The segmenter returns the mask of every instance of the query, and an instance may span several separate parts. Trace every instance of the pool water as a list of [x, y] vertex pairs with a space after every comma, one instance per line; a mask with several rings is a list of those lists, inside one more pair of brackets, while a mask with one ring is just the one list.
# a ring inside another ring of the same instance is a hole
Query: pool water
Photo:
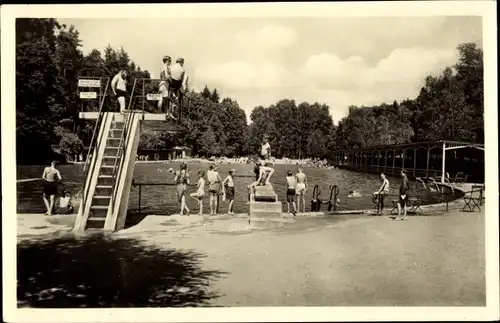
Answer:
[[[309, 187], [306, 197], [306, 211], [310, 210], [311, 199], [314, 185], [319, 185], [322, 200], [329, 200], [329, 185], [338, 185], [340, 202], [339, 210], [346, 210], [373, 209], [372, 193], [380, 188], [381, 183], [378, 175], [338, 169], [316, 168], [304, 166], [304, 171], [307, 176]], [[143, 186], [141, 194], [141, 213], [150, 214], [171, 214], [178, 213], [180, 208], [174, 186]], [[250, 210], [247, 201], [247, 186], [254, 181], [253, 164], [222, 164], [217, 166], [223, 180], [231, 169], [236, 169], [234, 212], [239, 213], [246, 213]], [[17, 213], [44, 213], [45, 209], [42, 198], [42, 181], [17, 182]], [[179, 169], [179, 164], [174, 163], [156, 164], [142, 164], [136, 164], [134, 175], [135, 182], [161, 183], [173, 182], [173, 175], [168, 172], [169, 168]], [[59, 192], [67, 188], [73, 196], [82, 189], [84, 180], [83, 165], [79, 164], [59, 165], [63, 181], [59, 188]], [[274, 174], [271, 181], [279, 199], [283, 202], [283, 210], [286, 211], [286, 174], [288, 170], [296, 171], [296, 165], [276, 165]], [[423, 195], [424, 204], [436, 203], [439, 197], [438, 193], [430, 192], [419, 183], [413, 181], [411, 195]], [[17, 166], [17, 180], [40, 177], [45, 166]], [[202, 163], [188, 165], [192, 183], [196, 183], [198, 170], [207, 171], [209, 164]], [[129, 204], [129, 211], [134, 212], [138, 209], [139, 187], [132, 187]], [[400, 178], [389, 178], [390, 184], [390, 195], [396, 195], [400, 184]], [[187, 202], [192, 213], [198, 212], [197, 203], [194, 199], [188, 197]], [[219, 213], [226, 213], [228, 203], [221, 200]], [[206, 194], [204, 204], [204, 214], [209, 211], [208, 197]], [[361, 197], [347, 197], [352, 190], [359, 192]], [[188, 187], [188, 193], [195, 192], [196, 186]], [[326, 210], [328, 205], [322, 205], [320, 210]], [[242, 174], [248, 177], [237, 177]]]

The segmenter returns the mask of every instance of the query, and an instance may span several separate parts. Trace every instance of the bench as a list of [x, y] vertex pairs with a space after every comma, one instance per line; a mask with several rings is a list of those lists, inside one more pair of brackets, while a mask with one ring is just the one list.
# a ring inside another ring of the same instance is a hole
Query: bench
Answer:
[[482, 185], [473, 185], [470, 191], [466, 192], [463, 198], [464, 198], [464, 206], [462, 210], [463, 211], [467, 211], [472, 212], [477, 208], [480, 212], [481, 210], [480, 206], [483, 204], [483, 192], [484, 186]]

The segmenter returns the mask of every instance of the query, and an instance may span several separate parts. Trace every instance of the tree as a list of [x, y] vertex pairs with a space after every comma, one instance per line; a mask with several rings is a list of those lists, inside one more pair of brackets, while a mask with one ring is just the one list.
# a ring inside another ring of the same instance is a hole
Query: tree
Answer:
[[322, 130], [317, 129], [309, 136], [307, 144], [307, 148], [308, 154], [310, 157], [314, 157], [319, 158], [325, 157], [326, 153], [326, 139], [324, 135], [321, 131]]
[[206, 156], [209, 157], [215, 154], [216, 152], [215, 150], [216, 140], [214, 132], [211, 127], [208, 127], [207, 131], [200, 137], [200, 143], [199, 141], [200, 149], [201, 147], [200, 152]]
[[[66, 103], [71, 105], [72, 99], [68, 97], [68, 91], [60, 84], [66, 77], [70, 78], [74, 76], [74, 70], [78, 60], [78, 35], [72, 30], [66, 32], [63, 27], [54, 19], [39, 19], [25, 18], [16, 20], [16, 130], [17, 158], [19, 163], [46, 163], [52, 154], [51, 145], [57, 143], [57, 138], [54, 133], [55, 126], [59, 124], [59, 119], [66, 117], [71, 113], [65, 113]], [[67, 59], [62, 61], [63, 52]], [[58, 37], [56, 32], [60, 32]]]
[[217, 89], [214, 88], [214, 89], [210, 95], [210, 100], [215, 103], [219, 103], [220, 98], [218, 92], [217, 93]]
[[70, 159], [77, 155], [81, 154], [83, 151], [83, 143], [81, 139], [75, 134], [63, 127], [57, 126], [54, 131], [56, 136], [60, 138], [59, 144], [59, 148], [62, 154], [66, 156]]
[[206, 84], [202, 92], [201, 93], [202, 97], [206, 99], [211, 99], [211, 95], [212, 95], [210, 91], [207, 86]]

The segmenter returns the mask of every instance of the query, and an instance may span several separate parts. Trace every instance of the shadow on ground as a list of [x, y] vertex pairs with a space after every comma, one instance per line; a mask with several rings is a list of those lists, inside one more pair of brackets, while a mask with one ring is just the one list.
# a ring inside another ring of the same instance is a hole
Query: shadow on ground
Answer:
[[132, 239], [113, 239], [103, 236], [93, 236], [85, 238], [66, 237], [57, 239], [22, 242], [18, 245], [17, 291], [19, 307], [63, 308], [76, 307], [184, 307], [210, 306], [211, 300], [221, 296], [211, 289], [211, 283], [228, 273], [201, 269], [202, 255], [196, 252], [167, 249], [159, 249], [143, 245], [139, 241]]

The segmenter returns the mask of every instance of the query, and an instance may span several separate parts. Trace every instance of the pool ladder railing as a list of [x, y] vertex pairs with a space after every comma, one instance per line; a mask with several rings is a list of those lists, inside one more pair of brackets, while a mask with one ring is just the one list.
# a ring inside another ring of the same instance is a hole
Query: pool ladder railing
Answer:
[[335, 185], [329, 185], [330, 194], [329, 196], [329, 200], [324, 201], [320, 199], [321, 192], [318, 184], [316, 184], [313, 189], [312, 197], [311, 202], [311, 212], [320, 212], [321, 206], [323, 204], [327, 204], [328, 206], [328, 211], [336, 211], [337, 207], [337, 203], [339, 191], [338, 187], [334, 184]]

